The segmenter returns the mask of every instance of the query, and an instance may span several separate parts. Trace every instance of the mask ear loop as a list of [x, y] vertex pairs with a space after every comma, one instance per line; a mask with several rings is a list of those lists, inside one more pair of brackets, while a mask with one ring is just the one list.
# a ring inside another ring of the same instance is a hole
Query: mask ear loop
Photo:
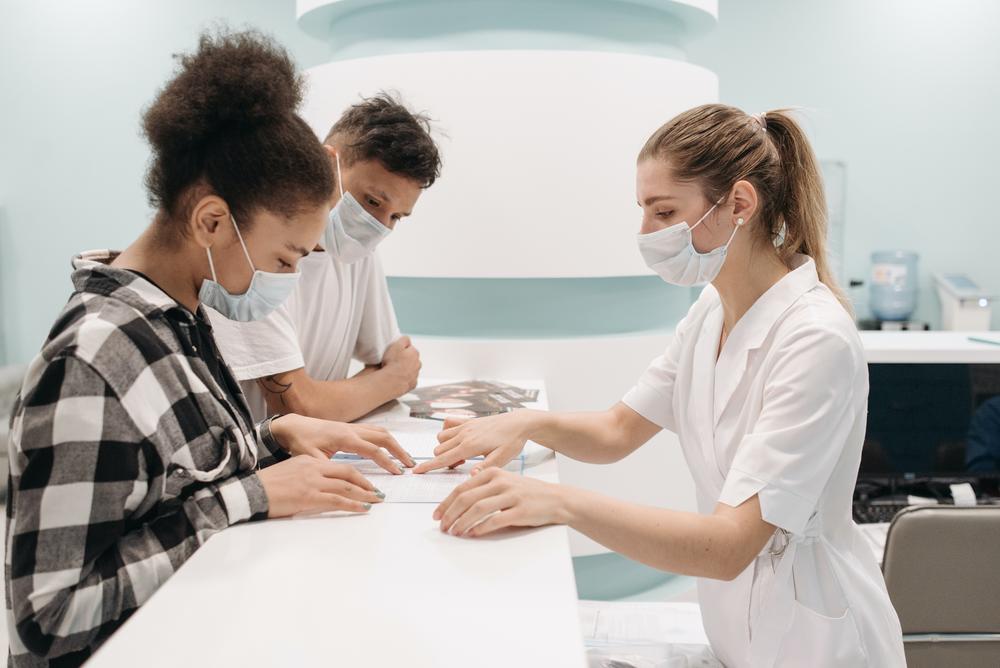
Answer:
[[256, 271], [253, 263], [251, 259], [247, 248], [241, 234], [238, 226], [234, 218], [231, 213], [230, 218], [236, 231], [237, 236], [243, 251], [248, 262], [251, 267], [252, 271]]
[[213, 261], [210, 246], [206, 250], [207, 255], [211, 273], [213, 281], [217, 283], [217, 277]]
[[[731, 235], [725, 245], [720, 248], [728, 248], [732, 242], [740, 228], [745, 224], [745, 220], [740, 216], [734, 224], [734, 229]], [[703, 222], [708, 216], [725, 198], [724, 196], [710, 208], [689, 230], [692, 230]]]
[[340, 162], [339, 157], [339, 152], [336, 152], [335, 157], [337, 170], [338, 186], [340, 193], [341, 198], [343, 198], [344, 192], [342, 181], [342, 175]]
[[744, 219], [740, 216], [735, 223], [733, 232], [730, 237], [726, 244], [727, 249], [732, 242], [736, 235], [738, 231], [745, 223]]
[[696, 223], [689, 228], [689, 231], [692, 230], [702, 223], [721, 203], [725, 198], [724, 196], [714, 204]]

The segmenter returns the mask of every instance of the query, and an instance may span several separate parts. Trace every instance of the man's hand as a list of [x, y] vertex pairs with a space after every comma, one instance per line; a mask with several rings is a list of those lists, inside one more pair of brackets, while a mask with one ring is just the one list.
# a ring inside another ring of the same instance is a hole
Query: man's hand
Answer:
[[392, 382], [397, 392], [398, 397], [414, 389], [417, 385], [419, 373], [422, 366], [419, 353], [412, 343], [409, 337], [403, 336], [388, 347], [383, 355], [382, 370]]

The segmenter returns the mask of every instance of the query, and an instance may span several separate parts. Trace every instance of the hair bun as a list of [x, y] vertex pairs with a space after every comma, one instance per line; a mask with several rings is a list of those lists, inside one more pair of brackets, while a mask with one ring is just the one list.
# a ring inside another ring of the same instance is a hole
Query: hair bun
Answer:
[[287, 52], [270, 38], [256, 31], [231, 32], [221, 29], [213, 33], [202, 33], [196, 52], [179, 56], [180, 68], [175, 77], [167, 84], [144, 114], [143, 131], [156, 152], [196, 151], [216, 135], [242, 132], [285, 117], [295, 112], [303, 97], [303, 82]]

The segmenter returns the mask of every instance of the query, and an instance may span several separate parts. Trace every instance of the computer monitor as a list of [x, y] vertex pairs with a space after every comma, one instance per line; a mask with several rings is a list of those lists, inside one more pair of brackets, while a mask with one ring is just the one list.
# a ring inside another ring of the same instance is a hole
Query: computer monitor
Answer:
[[995, 490], [1000, 476], [1000, 363], [869, 363], [870, 385], [867, 428], [858, 480], [908, 482], [931, 478], [952, 478], [979, 482], [976, 487]]

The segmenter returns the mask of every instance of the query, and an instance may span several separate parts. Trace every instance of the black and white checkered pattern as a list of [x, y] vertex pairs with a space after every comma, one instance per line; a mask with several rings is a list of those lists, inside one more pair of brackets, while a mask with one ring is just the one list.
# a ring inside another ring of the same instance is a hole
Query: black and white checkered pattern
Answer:
[[228, 399], [200, 357], [186, 353], [177, 333], [195, 326], [194, 316], [149, 282], [129, 272], [106, 266], [112, 255], [106, 251], [86, 253], [74, 260], [74, 293], [55, 324], [40, 354], [31, 363], [12, 416], [9, 446], [10, 472], [6, 542], [6, 594], [11, 666], [78, 665], [139, 606], [211, 535], [237, 522], [267, 517], [267, 499], [255, 470], [287, 455], [262, 447], [258, 461], [259, 434]]

